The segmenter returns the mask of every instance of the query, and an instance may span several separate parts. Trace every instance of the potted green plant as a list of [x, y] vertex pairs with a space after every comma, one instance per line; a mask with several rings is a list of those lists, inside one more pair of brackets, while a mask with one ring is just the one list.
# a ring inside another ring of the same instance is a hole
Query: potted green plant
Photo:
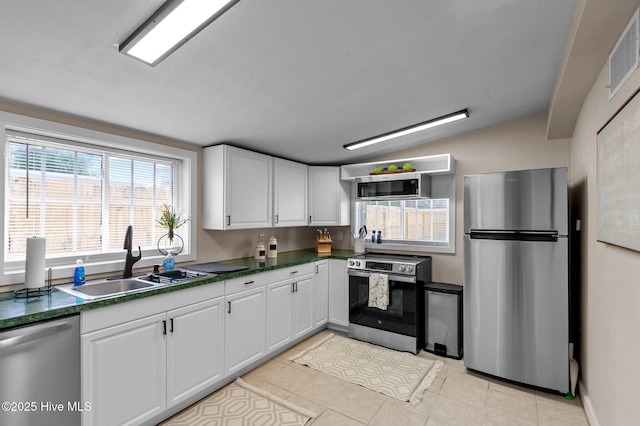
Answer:
[[[162, 236], [158, 242], [159, 250], [161, 253], [166, 254], [166, 249], [164, 250], [160, 249], [160, 241], [166, 236], [168, 240], [167, 245], [166, 243], [167, 248], [176, 248], [177, 242], [173, 241], [177, 237], [180, 241], [179, 246], [180, 244], [179, 250], [182, 251], [182, 239], [179, 235], [175, 233], [175, 230], [179, 228], [186, 223], [190, 219], [182, 219], [182, 214], [175, 211], [174, 207], [167, 204], [164, 204], [161, 209], [160, 216], [157, 222], [160, 226], [167, 229], [167, 234]], [[173, 254], [177, 254], [174, 250]]]

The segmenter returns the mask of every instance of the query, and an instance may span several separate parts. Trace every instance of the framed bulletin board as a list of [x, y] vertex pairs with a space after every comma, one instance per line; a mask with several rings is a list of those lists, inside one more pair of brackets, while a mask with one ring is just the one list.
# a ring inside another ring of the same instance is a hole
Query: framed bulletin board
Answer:
[[597, 134], [597, 147], [598, 151], [597, 160], [598, 221], [597, 236], [598, 241], [608, 243], [635, 250], [640, 252], [640, 100], [639, 89], [605, 125]]

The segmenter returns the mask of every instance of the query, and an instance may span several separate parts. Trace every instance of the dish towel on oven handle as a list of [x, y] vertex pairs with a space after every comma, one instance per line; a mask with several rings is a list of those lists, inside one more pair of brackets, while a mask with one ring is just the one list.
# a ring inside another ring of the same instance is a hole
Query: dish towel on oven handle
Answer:
[[368, 307], [374, 307], [386, 311], [389, 304], [389, 289], [388, 274], [371, 273], [369, 279], [369, 290]]

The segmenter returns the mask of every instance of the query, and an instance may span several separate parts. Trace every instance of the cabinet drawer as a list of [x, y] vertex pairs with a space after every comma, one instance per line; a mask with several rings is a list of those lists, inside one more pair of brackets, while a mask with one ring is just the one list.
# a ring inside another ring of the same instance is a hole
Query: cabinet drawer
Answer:
[[226, 280], [225, 285], [225, 295], [230, 295], [242, 291], [251, 289], [262, 286], [266, 284], [266, 273], [256, 273], [258, 274], [248, 275], [243, 277]]
[[271, 271], [268, 272], [268, 282], [272, 283], [309, 274], [316, 272], [315, 271], [315, 263], [307, 263], [305, 264], [297, 265], [292, 267], [284, 268]]

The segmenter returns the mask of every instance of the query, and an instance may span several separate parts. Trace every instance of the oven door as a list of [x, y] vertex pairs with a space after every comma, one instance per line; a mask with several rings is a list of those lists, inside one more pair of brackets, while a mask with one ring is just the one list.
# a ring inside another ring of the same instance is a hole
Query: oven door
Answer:
[[419, 300], [417, 292], [418, 285], [415, 277], [389, 274], [389, 304], [386, 310], [368, 306], [369, 294], [369, 282], [370, 272], [355, 270], [348, 270], [349, 280], [349, 319], [350, 323], [413, 337], [418, 337], [418, 314], [419, 310], [418, 306]]

